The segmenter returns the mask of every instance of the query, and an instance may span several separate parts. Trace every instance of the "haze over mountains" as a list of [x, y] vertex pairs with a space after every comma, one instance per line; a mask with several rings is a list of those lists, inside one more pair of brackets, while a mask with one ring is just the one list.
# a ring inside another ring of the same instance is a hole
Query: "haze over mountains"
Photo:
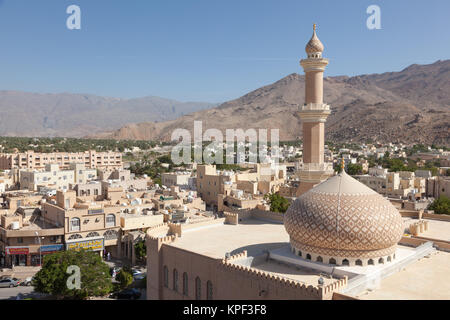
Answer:
[[0, 91], [0, 136], [38, 136], [81, 137], [91, 134], [119, 128], [127, 124], [144, 121], [165, 121], [175, 119], [183, 115], [216, 106], [215, 104], [200, 102], [182, 102], [156, 97], [147, 97], [135, 99], [125, 99], [102, 97], [93, 95], [73, 94], [66, 93], [60, 94], [42, 94], [12, 91]]
[[[427, 65], [412, 65], [402, 71], [351, 77], [343, 76], [325, 78], [324, 83], [325, 102], [332, 106], [332, 114], [327, 121], [326, 128], [327, 138], [335, 141], [360, 142], [369, 140], [386, 142], [421, 143], [443, 145], [450, 145], [450, 59]], [[183, 128], [192, 131], [195, 120], [203, 120], [203, 130], [210, 128], [224, 129], [273, 128], [280, 129], [280, 140], [291, 140], [301, 137], [301, 122], [296, 112], [304, 100], [304, 77], [297, 74], [292, 74], [274, 83], [256, 90], [240, 98], [223, 104], [215, 108], [185, 115], [175, 120], [157, 123], [149, 122], [128, 125], [118, 130], [101, 134], [96, 136], [119, 139], [158, 140], [170, 141], [173, 130]]]

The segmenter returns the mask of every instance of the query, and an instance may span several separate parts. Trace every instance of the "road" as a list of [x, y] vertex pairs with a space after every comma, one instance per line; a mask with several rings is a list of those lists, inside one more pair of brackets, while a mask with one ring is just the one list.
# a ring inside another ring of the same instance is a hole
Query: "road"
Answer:
[[20, 293], [25, 296], [25, 298], [31, 293], [33, 292], [34, 288], [31, 286], [17, 286], [19, 287], [9, 288], [0, 288], [0, 300], [7, 300], [11, 299], [15, 300], [17, 295]]

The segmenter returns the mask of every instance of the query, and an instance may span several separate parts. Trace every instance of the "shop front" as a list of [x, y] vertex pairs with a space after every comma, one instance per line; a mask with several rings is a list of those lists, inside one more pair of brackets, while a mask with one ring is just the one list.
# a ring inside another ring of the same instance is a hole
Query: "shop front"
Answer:
[[34, 266], [40, 266], [41, 264], [41, 259], [43, 260], [46, 255], [52, 254], [64, 250], [64, 245], [62, 244], [57, 244], [53, 245], [44, 245], [40, 247], [39, 248], [37, 252], [33, 253], [31, 253], [31, 265]]
[[28, 266], [31, 264], [29, 252], [30, 252], [29, 247], [6, 247], [5, 254], [6, 255], [6, 259], [11, 267], [18, 266]]
[[97, 252], [102, 256], [104, 248], [105, 248], [104, 243], [104, 237], [100, 237], [96, 238], [89, 238], [89, 240], [76, 240], [66, 241], [66, 250], [90, 250], [96, 252]]

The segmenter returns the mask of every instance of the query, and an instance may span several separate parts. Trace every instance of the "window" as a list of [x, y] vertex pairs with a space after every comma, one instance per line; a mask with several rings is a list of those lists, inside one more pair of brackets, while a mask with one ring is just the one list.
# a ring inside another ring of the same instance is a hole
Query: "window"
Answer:
[[186, 272], [184, 273], [183, 274], [183, 295], [188, 296], [188, 276]]
[[332, 259], [329, 259], [329, 264], [335, 265], [336, 264], [336, 260], [334, 258], [330, 258]]
[[114, 214], [109, 214], [108, 216], [107, 214], [106, 221], [106, 227], [112, 227], [116, 225], [116, 219]]
[[374, 262], [371, 258], [368, 262], [369, 265], [374, 265]]
[[165, 265], [163, 269], [164, 273], [164, 279], [163, 277], [164, 283], [164, 287], [168, 288], [169, 284], [169, 278], [167, 265], [166, 267]]
[[362, 266], [362, 262], [359, 258], [358, 260], [356, 260], [355, 264], [359, 266]]
[[207, 300], [213, 300], [213, 290], [212, 283], [211, 281], [207, 281]]
[[113, 230], [107, 230], [104, 234], [105, 241], [106, 240], [111, 240], [118, 239], [118, 235], [117, 231]]
[[178, 273], [177, 269], [174, 269], [173, 272], [173, 290], [177, 292], [178, 292]]
[[317, 257], [316, 261], [319, 262], [323, 262], [323, 258], [320, 256], [318, 257]]
[[78, 218], [72, 218], [70, 222], [70, 229], [71, 233], [73, 231], [80, 231], [80, 219]]
[[100, 234], [96, 232], [91, 232], [87, 234], [86, 238], [99, 237], [100, 237]]
[[22, 244], [23, 243], [23, 239], [24, 238], [20, 237], [18, 238], [17, 239], [17, 243]]
[[307, 260], [311, 260], [311, 255], [309, 254], [307, 254], [306, 257]]
[[83, 237], [79, 234], [73, 234], [75, 235], [71, 235], [68, 239], [69, 240], [81, 239]]
[[342, 261], [342, 265], [349, 266], [349, 260], [345, 259]]
[[195, 294], [196, 300], [200, 300], [201, 298], [201, 281], [199, 277], [196, 277], [195, 282]]

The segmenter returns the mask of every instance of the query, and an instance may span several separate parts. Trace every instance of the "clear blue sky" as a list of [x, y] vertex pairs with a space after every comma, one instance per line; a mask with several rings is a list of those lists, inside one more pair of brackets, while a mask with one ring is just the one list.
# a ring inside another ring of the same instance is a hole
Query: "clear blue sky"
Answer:
[[[276, 81], [289, 74], [301, 71], [298, 61], [305, 55], [304, 48], [312, 33], [312, 23], [318, 23], [318, 34], [326, 48], [323, 55], [331, 60], [326, 75], [350, 75], [399, 71], [413, 63], [426, 64], [450, 58], [450, 0], [384, 0], [332, 0], [324, 1], [282, 0], [41, 0], [0, 0], [0, 90], [19, 90], [35, 92], [52, 92], [90, 93], [98, 95], [129, 98], [152, 95], [187, 101], [221, 102], [236, 98], [252, 90]], [[80, 5], [82, 12], [82, 30], [68, 30], [66, 26], [66, 8], [72, 4]], [[368, 30], [366, 8], [373, 3], [381, 7], [382, 30]]]

